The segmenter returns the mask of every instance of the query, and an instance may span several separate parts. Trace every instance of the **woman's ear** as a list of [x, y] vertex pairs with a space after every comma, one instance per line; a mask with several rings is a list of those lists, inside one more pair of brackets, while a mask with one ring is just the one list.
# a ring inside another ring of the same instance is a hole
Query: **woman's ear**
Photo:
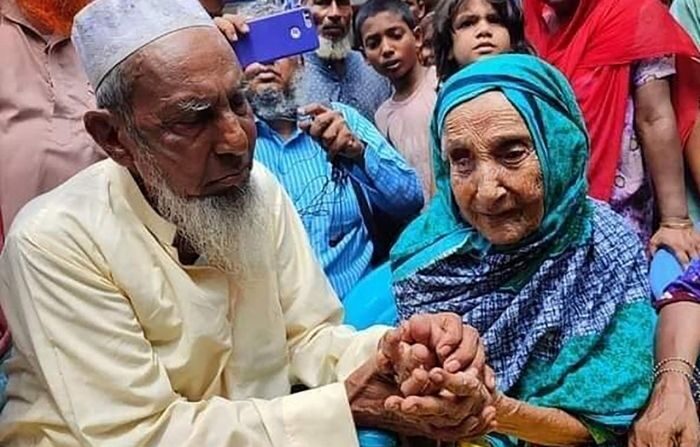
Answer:
[[86, 112], [83, 118], [84, 124], [86, 129], [93, 139], [107, 154], [111, 158], [117, 163], [130, 169], [134, 167], [134, 162], [132, 153], [123, 143], [120, 134], [119, 128], [116, 117], [110, 112], [106, 110], [96, 110]]

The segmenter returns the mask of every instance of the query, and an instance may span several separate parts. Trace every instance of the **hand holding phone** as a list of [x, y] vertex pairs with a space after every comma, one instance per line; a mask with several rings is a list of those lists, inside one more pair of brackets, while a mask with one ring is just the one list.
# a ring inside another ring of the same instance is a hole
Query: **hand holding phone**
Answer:
[[[339, 156], [347, 158], [355, 161], [362, 160], [364, 153], [365, 146], [351, 131], [341, 113], [326, 106], [319, 104], [311, 104], [301, 109], [298, 115], [300, 118], [298, 120], [300, 129], [305, 132], [318, 141], [327, 153], [330, 160], [334, 160]], [[311, 118], [302, 122], [301, 117], [310, 116]]]
[[224, 14], [223, 16], [214, 18], [215, 23], [219, 29], [227, 38], [231, 43], [238, 41], [239, 36], [247, 34], [249, 31], [249, 27], [244, 17], [232, 14]]

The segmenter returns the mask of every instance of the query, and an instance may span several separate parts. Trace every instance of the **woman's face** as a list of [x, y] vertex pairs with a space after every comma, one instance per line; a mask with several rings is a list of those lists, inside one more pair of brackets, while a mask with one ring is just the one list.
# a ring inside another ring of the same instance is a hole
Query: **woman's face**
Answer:
[[464, 0], [452, 20], [453, 38], [452, 56], [457, 64], [462, 67], [486, 55], [500, 54], [511, 49], [510, 34], [494, 8], [488, 0]]
[[540, 166], [528, 128], [518, 112], [501, 92], [489, 92], [458, 106], [447, 115], [443, 140], [443, 148], [449, 161], [452, 192], [462, 217], [495, 246], [517, 243], [537, 230], [543, 218], [544, 210], [543, 184]]

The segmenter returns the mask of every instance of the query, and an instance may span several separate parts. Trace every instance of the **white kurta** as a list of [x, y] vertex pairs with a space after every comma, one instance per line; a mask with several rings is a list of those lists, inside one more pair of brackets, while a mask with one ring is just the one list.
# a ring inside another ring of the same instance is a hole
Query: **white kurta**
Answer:
[[[385, 327], [358, 334], [341, 325], [342, 308], [313, 255], [304, 230], [290, 200], [270, 174], [258, 164], [253, 170], [253, 180], [259, 183], [269, 214], [267, 245], [260, 247], [267, 267], [242, 284], [213, 267], [182, 265], [172, 244], [176, 228], [154, 212], [127, 171], [108, 159], [82, 172], [62, 186], [30, 203], [18, 216], [8, 236], [0, 262], [0, 304], [5, 309], [14, 338], [14, 355], [9, 364], [9, 401], [0, 418], [0, 446], [197, 446], [272, 446], [297, 447], [357, 446], [356, 435], [345, 391], [340, 381], [373, 352]], [[302, 383], [317, 389], [289, 396], [291, 383]]]

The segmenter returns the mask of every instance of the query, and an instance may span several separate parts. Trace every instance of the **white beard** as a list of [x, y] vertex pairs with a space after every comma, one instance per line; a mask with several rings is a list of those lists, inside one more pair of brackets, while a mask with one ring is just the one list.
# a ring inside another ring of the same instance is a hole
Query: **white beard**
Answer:
[[319, 36], [319, 47], [316, 51], [317, 56], [322, 59], [331, 60], [343, 60], [349, 55], [352, 50], [351, 39], [349, 35], [338, 41], [333, 41], [322, 36]]
[[301, 91], [299, 87], [304, 70], [298, 69], [294, 74], [286, 91], [283, 91], [276, 88], [264, 88], [255, 92], [252, 88], [247, 88], [245, 92], [247, 98], [256, 116], [267, 122], [279, 119], [285, 119], [293, 121], [297, 121], [297, 112], [302, 103], [301, 99]]
[[264, 259], [267, 223], [266, 215], [257, 185], [252, 176], [249, 185], [226, 195], [198, 198], [184, 198], [176, 194], [171, 190], [162, 173], [146, 149], [139, 157], [140, 164], [147, 172], [142, 174], [148, 183], [146, 187], [155, 209], [163, 218], [176, 225], [178, 236], [182, 238], [194, 249], [197, 254], [205, 258], [210, 265], [221, 269], [239, 280], [243, 280], [264, 266]]

